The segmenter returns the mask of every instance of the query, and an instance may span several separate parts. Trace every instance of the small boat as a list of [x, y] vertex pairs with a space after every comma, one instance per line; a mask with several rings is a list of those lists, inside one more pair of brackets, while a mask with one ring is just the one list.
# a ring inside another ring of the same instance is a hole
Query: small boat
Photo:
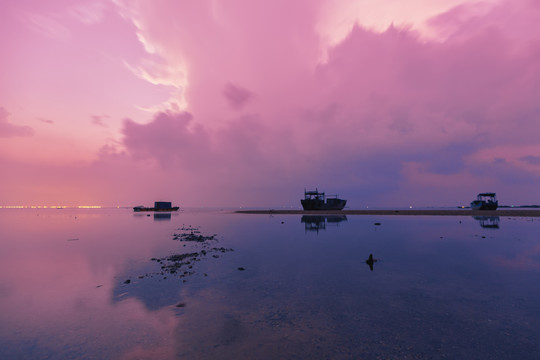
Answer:
[[326, 197], [324, 192], [318, 192], [318, 188], [314, 191], [305, 191], [305, 197], [301, 201], [304, 210], [341, 210], [345, 207], [347, 200], [340, 199], [335, 195], [329, 195], [329, 197]]
[[472, 210], [496, 210], [498, 206], [498, 202], [496, 199], [496, 193], [479, 193], [476, 200], [473, 200], [470, 204]]
[[177, 211], [180, 208], [177, 206], [173, 207], [171, 202], [166, 202], [158, 201], [154, 203], [154, 207], [150, 207], [138, 206], [133, 207], [133, 210], [136, 212], [146, 211], [165, 212]]

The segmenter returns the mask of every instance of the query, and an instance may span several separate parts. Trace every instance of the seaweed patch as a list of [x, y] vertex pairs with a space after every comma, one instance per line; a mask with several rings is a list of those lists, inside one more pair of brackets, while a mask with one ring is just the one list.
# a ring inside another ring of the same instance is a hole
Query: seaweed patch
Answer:
[[[191, 242], [202, 249], [195, 251], [180, 253], [158, 258], [154, 257], [149, 260], [157, 263], [160, 267], [158, 271], [147, 273], [136, 277], [140, 279], [151, 277], [162, 277], [167, 280], [167, 276], [172, 276], [178, 278], [184, 278], [196, 274], [193, 267], [196, 262], [209, 258], [219, 258], [218, 253], [226, 253], [234, 250], [230, 248], [220, 247], [214, 246], [218, 242], [216, 234], [210, 235], [202, 235], [198, 227], [187, 226], [189, 227], [184, 226], [176, 231], [172, 236], [173, 240], [184, 242]], [[130, 284], [131, 282], [128, 278], [123, 284]], [[206, 277], [208, 274], [204, 274]]]

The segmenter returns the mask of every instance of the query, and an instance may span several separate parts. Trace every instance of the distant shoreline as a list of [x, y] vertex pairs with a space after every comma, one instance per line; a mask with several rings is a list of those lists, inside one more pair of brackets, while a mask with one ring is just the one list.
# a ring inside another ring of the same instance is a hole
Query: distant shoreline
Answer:
[[483, 216], [494, 217], [498, 216], [521, 217], [540, 217], [540, 209], [517, 209], [479, 210], [461, 209], [429, 210], [404, 209], [406, 210], [372, 210], [368, 209], [362, 210], [321, 211], [287, 210], [279, 210], [269, 209], [267, 210], [238, 210], [234, 213], [251, 214], [273, 214], [290, 215], [294, 214], [303, 215], [392, 215], [437, 216]]

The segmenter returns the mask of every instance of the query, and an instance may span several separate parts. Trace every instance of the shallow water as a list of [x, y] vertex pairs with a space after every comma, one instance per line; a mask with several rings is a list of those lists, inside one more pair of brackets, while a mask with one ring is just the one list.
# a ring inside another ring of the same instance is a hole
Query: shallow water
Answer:
[[[527, 218], [475, 219], [471, 217], [361, 216], [318, 218], [295, 215], [248, 215], [217, 211], [182, 211], [171, 214], [137, 214], [128, 209], [0, 209], [0, 359], [63, 359], [67, 358], [104, 359], [218, 359], [222, 358], [285, 359], [484, 359], [503, 358], [536, 359], [540, 350], [540, 220]], [[182, 241], [181, 234], [215, 237], [202, 242]], [[176, 263], [167, 260], [167, 256], [197, 253]], [[376, 260], [371, 267], [365, 262], [371, 253]]]

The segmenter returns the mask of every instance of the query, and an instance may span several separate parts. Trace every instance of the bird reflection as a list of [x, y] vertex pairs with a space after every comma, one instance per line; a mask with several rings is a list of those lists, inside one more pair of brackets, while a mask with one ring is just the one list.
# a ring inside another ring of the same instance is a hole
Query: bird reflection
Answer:
[[377, 259], [373, 258], [373, 256], [374, 255], [370, 254], [368, 259], [365, 261], [368, 265], [371, 271], [373, 271], [373, 267], [374, 263], [378, 261]]

